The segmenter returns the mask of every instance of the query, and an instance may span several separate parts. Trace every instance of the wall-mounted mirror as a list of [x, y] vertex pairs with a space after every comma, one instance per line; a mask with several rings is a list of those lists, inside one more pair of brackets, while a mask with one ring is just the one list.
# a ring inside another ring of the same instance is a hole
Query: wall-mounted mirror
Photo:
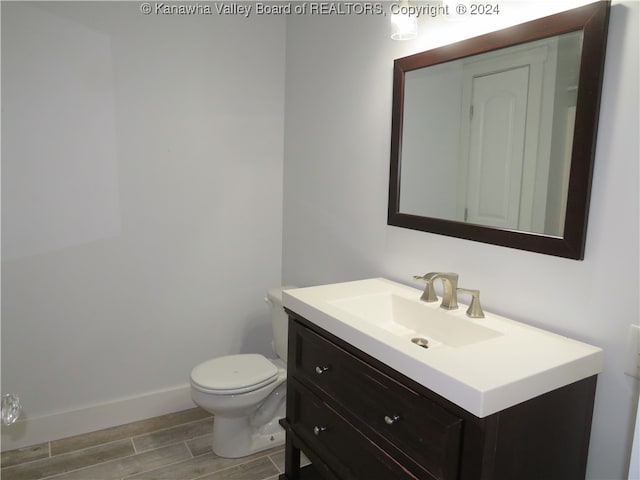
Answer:
[[394, 79], [388, 224], [575, 259], [583, 259], [610, 3], [603, 1], [446, 46], [398, 59], [394, 63]]

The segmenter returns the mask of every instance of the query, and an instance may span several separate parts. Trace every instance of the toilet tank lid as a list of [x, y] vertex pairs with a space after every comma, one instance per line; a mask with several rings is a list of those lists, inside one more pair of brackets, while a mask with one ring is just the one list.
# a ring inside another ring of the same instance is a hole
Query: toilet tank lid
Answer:
[[289, 286], [284, 286], [273, 288], [268, 291], [268, 298], [272, 301], [282, 304], [282, 294], [283, 290], [299, 288], [295, 286], [287, 285]]

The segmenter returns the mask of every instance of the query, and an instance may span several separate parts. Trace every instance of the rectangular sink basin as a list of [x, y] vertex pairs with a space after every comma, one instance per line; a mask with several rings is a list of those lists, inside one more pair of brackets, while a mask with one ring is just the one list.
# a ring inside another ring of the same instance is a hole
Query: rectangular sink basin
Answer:
[[468, 318], [465, 313], [468, 306], [461, 303], [457, 310], [445, 310], [439, 307], [440, 302], [428, 303], [419, 300], [423, 291], [383, 278], [364, 280], [285, 290], [282, 295], [284, 307], [352, 345], [477, 416], [485, 417], [540, 395], [602, 372], [603, 355], [600, 348], [485, 311], [485, 318]]
[[[390, 334], [410, 340], [418, 338], [428, 340], [428, 348], [450, 347], [454, 348], [488, 340], [501, 336], [501, 333], [458, 316], [449, 315], [443, 309], [435, 309], [418, 299], [410, 299], [391, 293], [381, 293], [331, 301], [330, 303], [348, 313], [358, 317], [364, 322], [368, 322], [384, 330]], [[416, 340], [415, 344], [426, 347]]]

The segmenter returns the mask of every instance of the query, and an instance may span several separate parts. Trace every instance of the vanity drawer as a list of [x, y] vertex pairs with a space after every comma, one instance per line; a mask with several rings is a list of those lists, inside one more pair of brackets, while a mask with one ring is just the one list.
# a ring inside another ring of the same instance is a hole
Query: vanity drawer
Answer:
[[305, 380], [307, 384], [334, 399], [339, 406], [362, 422], [367, 435], [387, 441], [424, 468], [436, 479], [449, 480], [457, 478], [459, 461], [462, 426], [463, 421], [431, 400], [404, 386], [311, 330], [296, 322], [291, 322], [290, 331], [296, 338], [296, 351], [292, 374]]
[[309, 447], [327, 463], [331, 465], [338, 477], [344, 480], [437, 480], [433, 477], [412, 475], [405, 467], [370, 440], [316, 395], [295, 380], [291, 380], [293, 395], [292, 401], [294, 406], [290, 420], [292, 428]]

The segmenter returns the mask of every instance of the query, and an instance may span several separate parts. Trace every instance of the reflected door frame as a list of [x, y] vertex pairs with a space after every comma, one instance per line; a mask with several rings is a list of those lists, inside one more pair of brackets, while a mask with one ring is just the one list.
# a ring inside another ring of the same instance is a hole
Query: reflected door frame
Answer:
[[[480, 120], [480, 115], [472, 114], [474, 99], [473, 85], [474, 79], [524, 67], [528, 68], [529, 74], [523, 149], [521, 175], [519, 192], [520, 198], [516, 224], [503, 224], [498, 227], [543, 233], [545, 228], [546, 204], [550, 156], [556, 69], [556, 48], [550, 44], [558, 40], [553, 38], [543, 44], [489, 59], [471, 62], [464, 66], [461, 117], [468, 120], [462, 122], [460, 135], [461, 155], [458, 182], [458, 202], [457, 215], [460, 220], [476, 223], [470, 213], [477, 209], [477, 205], [469, 205], [469, 200], [478, 195], [475, 191], [470, 193], [468, 185], [472, 184], [473, 169], [471, 165], [474, 161], [470, 156], [473, 127], [471, 122]], [[486, 219], [482, 219], [481, 224], [487, 225]], [[512, 189], [511, 194], [519, 194]]]

